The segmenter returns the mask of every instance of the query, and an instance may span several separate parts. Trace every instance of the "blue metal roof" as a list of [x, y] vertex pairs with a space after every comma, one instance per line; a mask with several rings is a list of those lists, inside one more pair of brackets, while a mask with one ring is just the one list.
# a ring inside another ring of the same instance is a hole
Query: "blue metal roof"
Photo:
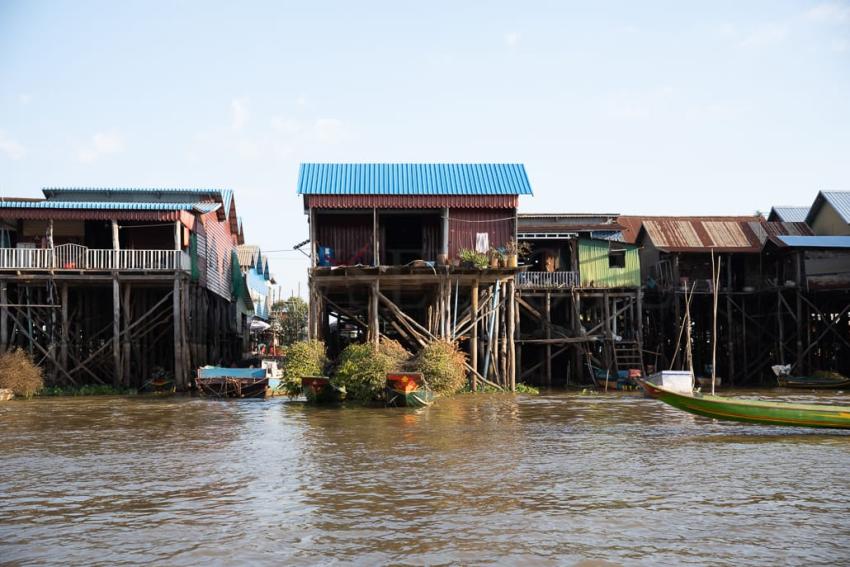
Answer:
[[149, 202], [135, 201], [131, 202], [119, 201], [67, 201], [61, 200], [25, 201], [8, 201], [0, 199], [0, 208], [27, 209], [64, 209], [87, 210], [151, 210], [155, 211], [170, 210], [190, 210], [203, 214], [215, 211], [222, 207], [222, 203], [205, 202], [183, 203], [159, 202]]
[[812, 248], [843, 248], [850, 249], [850, 236], [778, 236], [777, 238], [784, 244], [789, 247]]
[[475, 163], [458, 164], [440, 163], [302, 163], [300, 167], [297, 193], [305, 195], [526, 195], [532, 195], [532, 190], [524, 166], [519, 164]]
[[[204, 197], [217, 200], [222, 204], [223, 213], [228, 218], [233, 200], [233, 191], [229, 189], [207, 188], [135, 188], [61, 187], [49, 187], [41, 189], [48, 201], [87, 203], [110, 203], [115, 202], [135, 205], [146, 204], [152, 205], [148, 207], [121, 206], [121, 209], [141, 208], [150, 210], [179, 209], [188, 210], [183, 207], [172, 207], [173, 203], [190, 204], [198, 204], [199, 199]], [[99, 208], [97, 207], [83, 206], [71, 207], [56, 207], [57, 208]], [[117, 207], [98, 207], [115, 209]]]

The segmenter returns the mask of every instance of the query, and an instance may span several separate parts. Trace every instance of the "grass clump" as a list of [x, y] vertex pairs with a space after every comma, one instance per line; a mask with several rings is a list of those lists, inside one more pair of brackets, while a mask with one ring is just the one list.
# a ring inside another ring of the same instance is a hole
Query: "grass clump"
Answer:
[[540, 391], [537, 387], [523, 383], [516, 383], [516, 393], [530, 395], [539, 395]]
[[26, 352], [20, 349], [16, 349], [0, 355], [0, 389], [11, 389], [16, 396], [28, 398], [33, 396], [43, 388], [44, 384], [42, 369], [33, 362]]
[[301, 393], [301, 377], [306, 376], [319, 376], [323, 374], [328, 361], [324, 343], [317, 340], [297, 341], [285, 349], [281, 371], [283, 375], [282, 388], [287, 395], [294, 397]]
[[466, 356], [457, 347], [455, 343], [444, 341], [433, 341], [422, 349], [413, 364], [415, 370], [422, 373], [428, 384], [434, 392], [440, 395], [451, 395], [459, 392], [467, 385]]
[[347, 393], [347, 398], [363, 403], [367, 403], [379, 399], [383, 396], [386, 383], [386, 373], [405, 370], [409, 360], [409, 354], [398, 342], [387, 339], [383, 339], [377, 348], [370, 344], [351, 344], [342, 351], [337, 368], [331, 381], [336, 388], [344, 388]]

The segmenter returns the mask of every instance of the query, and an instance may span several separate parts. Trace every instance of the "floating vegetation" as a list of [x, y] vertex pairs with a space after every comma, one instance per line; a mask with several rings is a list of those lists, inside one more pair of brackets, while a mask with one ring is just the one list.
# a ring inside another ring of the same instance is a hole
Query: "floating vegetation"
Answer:
[[406, 370], [409, 359], [409, 353], [395, 341], [384, 339], [377, 348], [370, 344], [352, 344], [345, 348], [340, 356], [339, 362], [330, 382], [337, 388], [344, 388], [347, 394], [347, 398], [362, 403], [367, 403], [381, 398], [384, 393], [387, 373]]
[[516, 393], [524, 394], [529, 395], [539, 395], [540, 393], [539, 388], [523, 383], [517, 383], [515, 389]]
[[16, 396], [28, 398], [38, 393], [44, 386], [43, 374], [41, 368], [34, 363], [26, 352], [18, 348], [0, 355], [0, 389], [11, 389]]
[[424, 347], [414, 361], [413, 366], [415, 370], [422, 373], [427, 383], [434, 392], [443, 396], [456, 394], [462, 390], [467, 384], [466, 356], [457, 347], [455, 343], [444, 341], [434, 341]]

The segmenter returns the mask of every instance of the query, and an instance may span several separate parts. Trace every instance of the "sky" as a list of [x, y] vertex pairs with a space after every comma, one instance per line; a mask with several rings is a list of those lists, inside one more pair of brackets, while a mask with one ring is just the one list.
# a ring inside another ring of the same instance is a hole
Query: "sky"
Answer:
[[305, 257], [288, 249], [309, 235], [296, 185], [299, 162], [524, 162], [535, 196], [521, 198], [521, 212], [595, 212], [641, 214], [748, 214], [777, 205], [810, 205], [818, 190], [850, 190], [850, 2], [721, 1], [705, 2], [409, 2], [19, 1], [0, 0], [0, 196], [38, 196], [46, 186], [148, 187], [217, 187], [233, 189], [248, 241], [269, 252], [272, 270], [286, 292], [305, 290]]

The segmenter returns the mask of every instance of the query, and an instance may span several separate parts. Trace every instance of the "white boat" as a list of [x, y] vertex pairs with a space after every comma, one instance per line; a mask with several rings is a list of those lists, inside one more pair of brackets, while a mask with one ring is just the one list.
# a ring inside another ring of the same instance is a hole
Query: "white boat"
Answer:
[[652, 384], [663, 387], [667, 390], [677, 393], [686, 394], [691, 394], [694, 389], [694, 376], [692, 372], [687, 370], [678, 371], [670, 370], [666, 370], [650, 375], [647, 381]]

